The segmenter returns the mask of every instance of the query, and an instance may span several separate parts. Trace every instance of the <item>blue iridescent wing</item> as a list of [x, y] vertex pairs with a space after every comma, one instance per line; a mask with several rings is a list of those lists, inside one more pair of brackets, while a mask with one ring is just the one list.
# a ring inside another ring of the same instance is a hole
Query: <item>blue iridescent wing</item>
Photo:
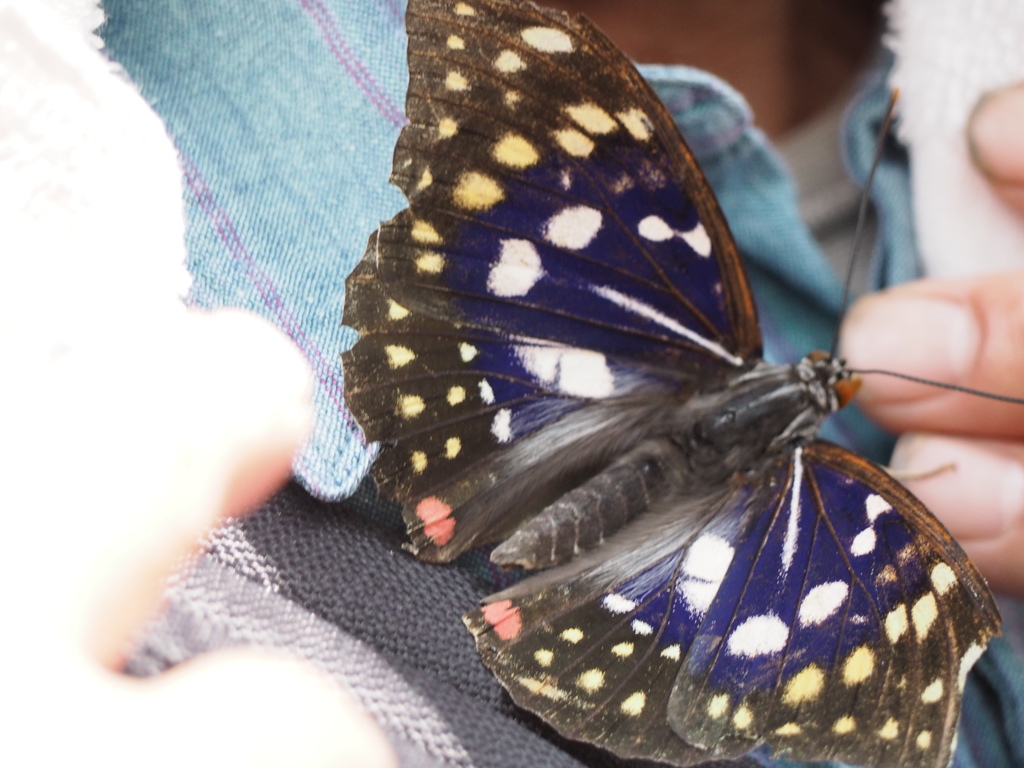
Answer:
[[998, 628], [998, 612], [983, 579], [935, 518], [909, 493], [877, 467], [837, 446], [817, 441], [766, 467], [759, 475], [716, 500], [717, 508], [700, 527], [657, 528], [658, 536], [602, 562], [566, 568], [523, 583], [466, 618], [483, 657], [517, 701], [571, 736], [600, 744], [621, 755], [658, 759], [684, 765], [716, 755], [738, 754], [761, 742], [796, 759], [832, 759], [879, 767], [941, 768], [950, 762], [965, 676]]
[[[625, 57], [588, 22], [526, 4], [413, 0], [408, 7], [410, 82], [406, 107], [409, 122], [396, 146], [392, 179], [408, 197], [410, 207], [382, 226], [348, 285], [344, 322], [360, 331], [361, 339], [343, 358], [347, 402], [369, 438], [386, 445], [373, 474], [384, 492], [404, 502], [414, 550], [425, 559], [444, 561], [477, 544], [499, 540], [565, 488], [565, 478], [588, 473], [640, 439], [651, 409], [600, 405], [675, 400], [754, 363], [760, 356], [760, 335], [748, 282], [719, 207], [670, 116]], [[526, 439], [560, 422], [560, 434], [525, 446]], [[600, 429], [610, 438], [603, 447], [591, 438]], [[570, 430], [564, 419], [577, 412]]]

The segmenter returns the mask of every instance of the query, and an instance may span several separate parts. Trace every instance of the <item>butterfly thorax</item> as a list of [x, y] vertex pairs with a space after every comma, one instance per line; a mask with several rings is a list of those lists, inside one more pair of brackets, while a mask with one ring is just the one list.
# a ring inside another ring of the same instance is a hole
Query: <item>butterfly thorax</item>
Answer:
[[730, 378], [721, 389], [700, 395], [687, 402], [681, 413], [681, 430], [671, 438], [683, 451], [691, 468], [725, 477], [733, 473], [759, 469], [765, 460], [814, 438], [824, 418], [848, 402], [849, 377], [840, 362], [820, 353], [813, 353], [794, 365], [760, 363], [748, 371]]

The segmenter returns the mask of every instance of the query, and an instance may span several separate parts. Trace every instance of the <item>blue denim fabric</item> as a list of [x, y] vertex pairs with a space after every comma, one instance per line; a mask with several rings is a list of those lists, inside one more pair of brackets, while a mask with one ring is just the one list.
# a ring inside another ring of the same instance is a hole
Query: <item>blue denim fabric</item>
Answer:
[[[109, 51], [164, 119], [179, 150], [184, 171], [189, 267], [195, 280], [189, 301], [200, 307], [236, 306], [260, 313], [282, 328], [306, 355], [316, 373], [317, 426], [295, 467], [297, 478], [317, 496], [330, 499], [349, 495], [364, 475], [376, 451], [365, 443], [344, 404], [339, 355], [355, 338], [341, 323], [345, 278], [362, 254], [368, 234], [405, 205], [399, 191], [388, 184], [393, 146], [404, 120], [405, 42], [401, 0], [146, 0], [104, 0], [109, 22], [101, 32]], [[781, 161], [753, 122], [747, 105], [731, 88], [708, 74], [682, 67], [646, 67], [642, 70], [671, 109], [714, 187], [751, 271], [769, 359], [793, 361], [812, 349], [829, 348], [842, 288], [799, 216], [794, 187]], [[1024, 679], [1019, 658], [1007, 642], [995, 641], [968, 682], [956, 767], [1023, 765]], [[879, 213], [881, 238], [875, 249], [871, 277], [875, 289], [918, 275], [905, 156], [895, 143], [890, 144], [871, 193]], [[865, 178], [887, 99], [884, 61], [851, 105], [844, 144], [852, 177]], [[889, 439], [851, 410], [828, 425], [826, 436], [884, 460]], [[789, 765], [784, 760], [764, 760], [767, 765]]]

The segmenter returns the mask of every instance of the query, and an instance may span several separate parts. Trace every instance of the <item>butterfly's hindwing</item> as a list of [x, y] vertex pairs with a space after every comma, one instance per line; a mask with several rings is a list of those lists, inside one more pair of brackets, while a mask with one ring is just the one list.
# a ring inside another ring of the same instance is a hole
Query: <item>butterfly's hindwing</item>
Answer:
[[[517, 699], [568, 732], [596, 740], [589, 723], [600, 723], [601, 742], [623, 755], [637, 755], [646, 731], [667, 723], [680, 742], [711, 755], [736, 752], [762, 742], [798, 758], [833, 759], [875, 766], [943, 766], [949, 762], [965, 675], [998, 627], [998, 614], [979, 574], [925, 508], [880, 470], [840, 448], [819, 442], [795, 452], [790, 463], [771, 465], [745, 490], [723, 499], [704, 527], [673, 543], [646, 541], [647, 552], [674, 545], [676, 549], [650, 564], [650, 556], [599, 565], [565, 581], [549, 575], [536, 591], [526, 581], [512, 595], [466, 617], [483, 657]], [[594, 707], [599, 687], [602, 714], [580, 717], [578, 710]], [[659, 751], [646, 756], [672, 760]]]

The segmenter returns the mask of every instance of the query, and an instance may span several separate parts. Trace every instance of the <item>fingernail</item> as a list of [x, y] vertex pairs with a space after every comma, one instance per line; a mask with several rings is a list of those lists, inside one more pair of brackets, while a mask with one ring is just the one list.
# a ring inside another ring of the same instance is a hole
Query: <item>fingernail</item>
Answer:
[[[841, 354], [851, 369], [878, 369], [906, 374], [944, 383], [957, 383], [965, 378], [973, 366], [981, 336], [975, 315], [964, 305], [951, 301], [896, 290], [867, 296], [853, 305], [844, 322], [841, 333]], [[921, 395], [921, 387], [896, 379], [877, 377], [886, 394], [894, 399]]]
[[1024, 185], [1024, 143], [1021, 139], [1020, 126], [1024, 124], [1024, 83], [986, 93], [979, 99], [968, 121], [967, 136], [971, 156], [977, 168], [990, 179], [1003, 184]]
[[1024, 470], [1019, 463], [982, 442], [926, 435], [904, 435], [898, 442], [891, 461], [892, 468], [901, 472], [927, 474], [952, 464], [951, 468], [922, 479], [905, 479], [904, 483], [947, 527], [954, 536], [968, 541], [996, 538], [1016, 526], [1024, 514]]

